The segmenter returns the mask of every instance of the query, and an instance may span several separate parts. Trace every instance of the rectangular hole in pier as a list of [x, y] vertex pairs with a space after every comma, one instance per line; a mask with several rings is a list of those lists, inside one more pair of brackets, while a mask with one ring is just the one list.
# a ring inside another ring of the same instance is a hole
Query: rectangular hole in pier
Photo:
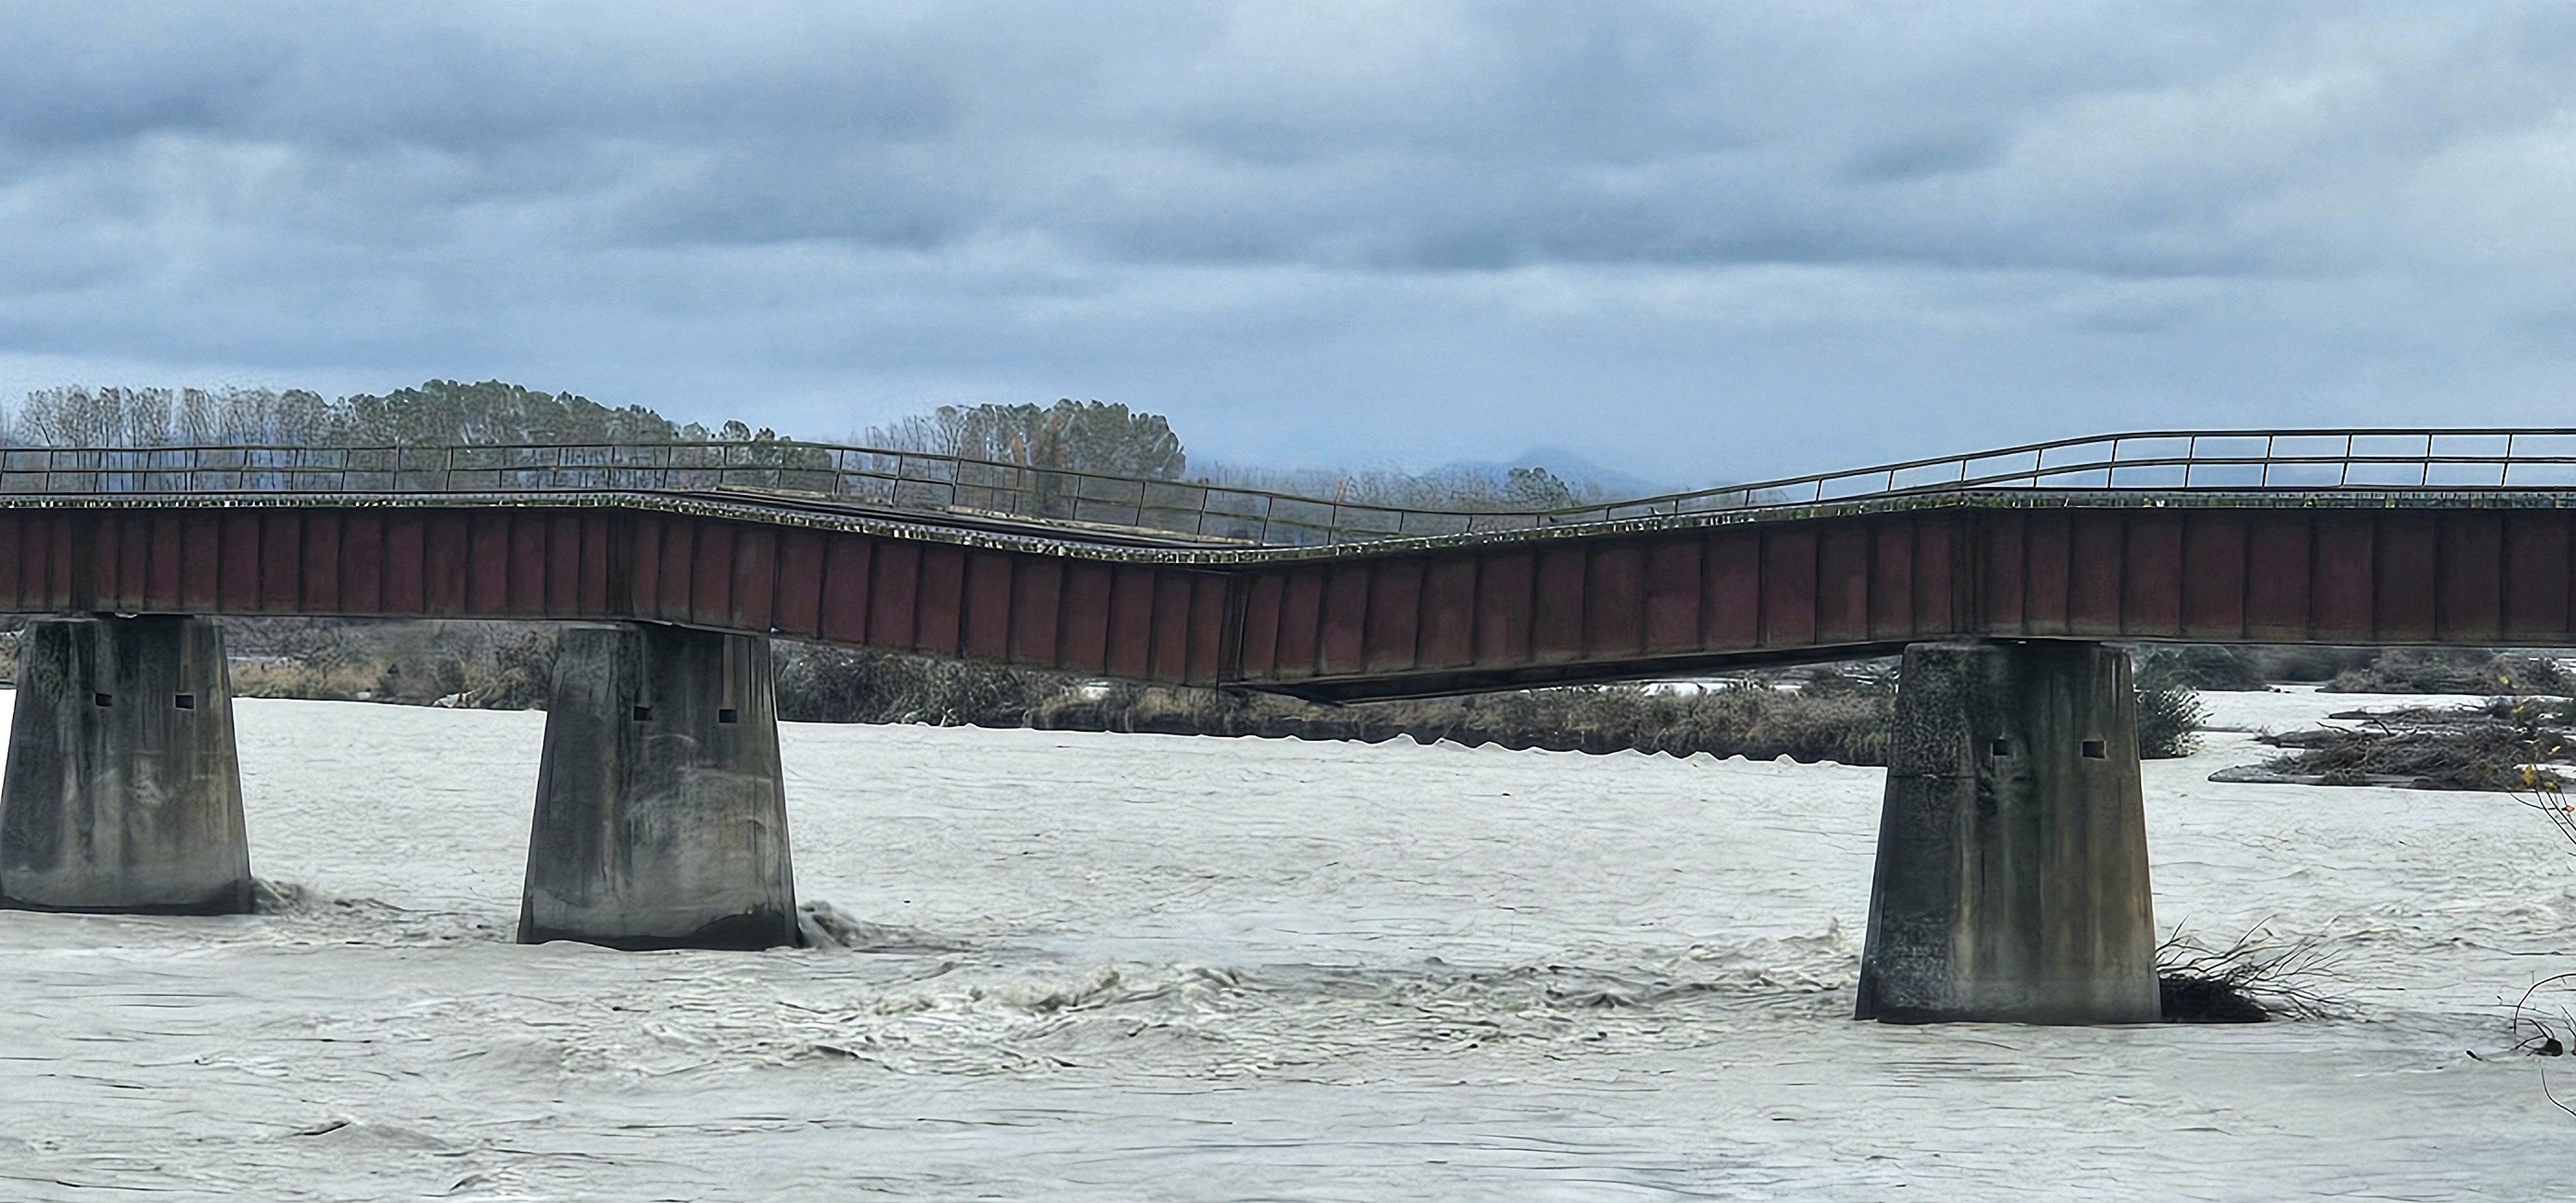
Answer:
[[102, 708], [112, 707], [114, 701], [111, 693], [100, 692], [94, 694], [94, 701], [96, 706]]
[[635, 705], [632, 709], [632, 717], [635, 722], [650, 721], [652, 710], [649, 705]]
[[2098, 739], [2091, 739], [2082, 741], [2082, 754], [2085, 758], [2096, 759], [2105, 759], [2107, 755], [2106, 741]]
[[738, 722], [738, 710], [733, 708], [721, 708], [718, 712], [718, 723], [723, 724], [733, 724]]
[[196, 696], [191, 693], [180, 693], [175, 696], [175, 705], [178, 710], [194, 710], [196, 706]]
[[1996, 757], [2007, 757], [2011, 754], [2008, 739], [1998, 738], [1991, 741], [1990, 754]]

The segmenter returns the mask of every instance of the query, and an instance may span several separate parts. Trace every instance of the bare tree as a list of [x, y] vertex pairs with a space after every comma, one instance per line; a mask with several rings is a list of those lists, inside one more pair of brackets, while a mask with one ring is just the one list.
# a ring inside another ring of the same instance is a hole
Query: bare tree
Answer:
[[1131, 410], [1123, 404], [1063, 399], [1051, 406], [986, 404], [968, 407], [944, 406], [930, 413], [911, 415], [860, 432], [853, 441], [886, 450], [923, 452], [1004, 463], [1154, 479], [1179, 479], [1188, 467], [1185, 450], [1163, 416]]

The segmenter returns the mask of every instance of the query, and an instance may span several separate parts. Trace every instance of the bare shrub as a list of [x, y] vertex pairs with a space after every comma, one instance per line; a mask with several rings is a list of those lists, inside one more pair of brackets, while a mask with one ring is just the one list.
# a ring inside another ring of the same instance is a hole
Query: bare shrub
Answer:
[[2282, 941], [2258, 925], [2225, 946], [2211, 946], [2180, 928], [2156, 950], [2162, 1014], [2167, 1022], [2206, 1023], [2261, 1022], [2278, 1017], [2313, 1018], [2332, 1015], [2338, 1007], [2329, 987], [2340, 979], [2331, 956], [2314, 937]]
[[2137, 649], [2135, 678], [2141, 690], [2177, 686], [2193, 690], [2248, 692], [2268, 690], [2269, 684], [2255, 660], [2236, 648], [2219, 645], [2184, 645], [2180, 646], [2148, 646]]
[[324, 700], [353, 700], [369, 694], [379, 675], [361, 665], [290, 662], [237, 661], [230, 666], [230, 686], [237, 697]]
[[556, 631], [540, 628], [512, 632], [496, 641], [492, 649], [492, 668], [478, 689], [478, 707], [496, 709], [544, 709], [551, 697], [558, 638]]
[[[2576, 1042], [2576, 972], [2563, 972], [2540, 979], [2524, 990], [2513, 1006], [2508, 1031], [2515, 1051], [2550, 1057], [2565, 1056]], [[2567, 799], [2564, 779], [2537, 767], [2545, 758], [2562, 754], [2568, 744], [2561, 733], [2535, 731], [2525, 751], [2525, 771], [2521, 788], [2514, 792], [2523, 804], [2543, 816], [2559, 839], [2576, 852], [2576, 808]], [[2543, 1094], [2552, 1105], [2576, 1117], [2576, 1106], [2556, 1095], [2544, 1073], [2539, 1080]], [[2561, 721], [2570, 718], [2567, 705], [2552, 710]], [[2522, 703], [2525, 710], [2538, 709], [2529, 703]]]
[[2367, 647], [2342, 647], [2299, 645], [2243, 645], [2229, 647], [2266, 682], [2327, 682], [2344, 672], [2367, 667], [2384, 655], [2383, 649]]
[[2348, 693], [2420, 693], [2523, 696], [2569, 694], [2572, 682], [2554, 659], [2518, 654], [2499, 654], [2486, 649], [2402, 648], [2391, 649], [2366, 666], [2344, 671], [2321, 688], [2321, 692]]
[[860, 649], [843, 649], [792, 643], [772, 644], [779, 717], [793, 721], [885, 723], [1011, 727], [1027, 726], [1029, 713], [1040, 701], [1071, 689], [1070, 679], [1054, 674], [965, 661], [947, 661]]

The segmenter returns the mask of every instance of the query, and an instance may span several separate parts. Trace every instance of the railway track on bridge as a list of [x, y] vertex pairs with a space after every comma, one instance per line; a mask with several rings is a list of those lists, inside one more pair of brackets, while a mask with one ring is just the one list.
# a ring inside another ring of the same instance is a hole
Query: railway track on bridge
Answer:
[[710, 500], [761, 499], [782, 509], [944, 523], [962, 528], [1126, 546], [1222, 548], [1343, 547], [1398, 540], [1565, 530], [1801, 506], [1964, 493], [2077, 492], [2121, 495], [2550, 493], [2576, 491], [2576, 428], [2376, 428], [2130, 432], [2059, 440], [1552, 509], [1444, 509], [1394, 506], [1189, 480], [1129, 477], [928, 453], [791, 441], [437, 446], [189, 446], [133, 448], [0, 448], [0, 504], [45, 497], [178, 496], [265, 498], [320, 496], [423, 498], [645, 493]]

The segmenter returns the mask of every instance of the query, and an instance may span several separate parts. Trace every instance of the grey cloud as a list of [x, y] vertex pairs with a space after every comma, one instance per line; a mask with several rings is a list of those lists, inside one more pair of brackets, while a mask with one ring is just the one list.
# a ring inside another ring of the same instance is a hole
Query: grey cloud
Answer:
[[[2233, 215], [2303, 186], [2293, 167], [2392, 168], [2502, 115], [2538, 122], [2568, 99], [2534, 41], [2566, 40], [2571, 22], [2532, 18], [2483, 43], [2337, 47], [2331, 30], [2211, 8], [2188, 14], [2241, 36], [2135, 37], [2136, 10], [2034, 19], [2003, 9], [1982, 23], [1949, 8], [1875, 21], [1802, 21], [1760, 8], [1731, 23], [1703, 8], [1514, 6], [1457, 10], [1387, 31], [1349, 20], [1287, 39], [1293, 18], [1197, 9], [1177, 21], [1117, 8], [1098, 21], [1035, 5], [934, 9], [870, 26], [841, 8], [539, 8], [463, 5], [404, 20], [376, 8], [288, 8], [244, 18], [209, 8], [144, 37], [96, 17], [29, 22], [41, 70], [15, 74], [0, 102], [18, 158], [75, 170], [87, 150], [159, 138], [284, 147], [307, 159], [287, 197], [366, 214], [509, 203], [530, 189], [566, 194], [568, 235], [726, 243], [837, 239], [910, 248], [1032, 232], [1128, 261], [1284, 261], [1396, 271], [1489, 269], [1544, 262], [1930, 261], [2192, 273], [2257, 268], [2269, 256], [2331, 253], [2241, 238]], [[2193, 110], [2194, 99], [2234, 88], [2250, 111]], [[2299, 114], [2297, 88], [2343, 114]]]
[[1942, 4], [903, 5], [36, 5], [14, 6], [0, 93], [0, 355], [401, 373], [544, 372], [541, 383], [672, 405], [723, 379], [781, 406], [780, 425], [859, 426], [831, 407], [1091, 391], [1185, 416], [1188, 429], [1318, 456], [1396, 389], [1422, 409], [1411, 434], [1346, 435], [1386, 454], [1514, 454], [1441, 445], [1498, 420], [1597, 454], [1687, 455], [1660, 438], [1553, 428], [1747, 406], [1920, 434], [1923, 409], [1877, 397], [1988, 397], [1985, 422], [2074, 421], [2091, 410], [2027, 401], [2058, 387], [2101, 398], [2098, 423], [2161, 398], [2348, 395], [2365, 412], [2441, 359], [2505, 349], [2461, 378], [2522, 398], [2564, 370], [2564, 351], [2529, 332], [2560, 328], [2576, 288], [2576, 235], [2565, 207], [2576, 15], [2542, 4]]

